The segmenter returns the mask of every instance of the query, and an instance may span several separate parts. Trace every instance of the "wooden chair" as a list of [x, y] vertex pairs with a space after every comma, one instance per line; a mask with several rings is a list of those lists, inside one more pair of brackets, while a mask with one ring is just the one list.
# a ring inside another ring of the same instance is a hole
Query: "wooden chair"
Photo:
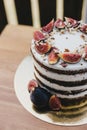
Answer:
[[84, 0], [83, 3], [82, 16], [83, 21], [86, 23], [87, 23], [87, 0]]
[[[7, 16], [7, 20], [9, 24], [18, 24], [18, 22], [16, 10], [14, 0], [8, 0], [10, 1], [4, 0], [3, 0], [5, 8], [6, 16]], [[40, 27], [41, 26], [40, 19], [39, 7], [38, 0], [30, 0], [31, 4], [31, 8], [32, 16], [33, 26], [36, 27]], [[63, 4], [64, 0], [56, 0], [56, 17], [59, 18], [63, 19]]]
[[[3, 0], [6, 14], [7, 18], [8, 24], [18, 24], [18, 21], [16, 9], [14, 0], [8, 0], [10, 1], [6, 0]], [[33, 26], [36, 27], [40, 27], [41, 25], [40, 15], [39, 6], [39, 0], [30, 0], [31, 6], [32, 20]], [[56, 19], [59, 18], [63, 19], [64, 15], [64, 2], [66, 1], [62, 0], [56, 0]], [[84, 0], [84, 2], [82, 8], [81, 18], [85, 21], [86, 21], [87, 17], [86, 19], [86, 12], [85, 14], [86, 10], [86, 6], [85, 6], [87, 2], [87, 0]]]

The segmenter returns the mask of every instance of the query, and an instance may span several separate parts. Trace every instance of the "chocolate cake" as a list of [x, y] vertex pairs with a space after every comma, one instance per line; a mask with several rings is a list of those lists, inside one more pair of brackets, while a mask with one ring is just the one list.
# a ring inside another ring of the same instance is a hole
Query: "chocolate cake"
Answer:
[[59, 116], [73, 117], [85, 113], [87, 110], [87, 25], [81, 21], [78, 21], [74, 19], [66, 17], [64, 21], [60, 19], [58, 19], [55, 21], [53, 20], [45, 26], [43, 27], [39, 30], [34, 32], [34, 34], [31, 46], [31, 51], [33, 59], [34, 65], [34, 73], [36, 80], [40, 87], [47, 91], [48, 92], [53, 95], [57, 95], [55, 96], [58, 97], [60, 104], [60, 109], [58, 109], [57, 114]]

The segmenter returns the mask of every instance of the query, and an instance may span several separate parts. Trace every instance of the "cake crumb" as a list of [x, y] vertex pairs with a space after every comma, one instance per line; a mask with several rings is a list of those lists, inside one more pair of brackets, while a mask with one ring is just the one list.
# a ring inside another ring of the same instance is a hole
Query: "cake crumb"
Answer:
[[53, 37], [50, 38], [53, 40], [55, 40], [55, 38]]
[[65, 33], [65, 30], [61, 30], [60, 33], [60, 35]]
[[81, 67], [83, 65], [81, 62]]
[[63, 61], [60, 65], [63, 67], [67, 67], [67, 64], [64, 62]]
[[64, 52], [70, 52], [70, 50], [66, 48], [65, 48]]
[[81, 37], [84, 41], [85, 37], [82, 33]]
[[44, 54], [40, 56], [43, 58], [45, 58], [46, 55]]

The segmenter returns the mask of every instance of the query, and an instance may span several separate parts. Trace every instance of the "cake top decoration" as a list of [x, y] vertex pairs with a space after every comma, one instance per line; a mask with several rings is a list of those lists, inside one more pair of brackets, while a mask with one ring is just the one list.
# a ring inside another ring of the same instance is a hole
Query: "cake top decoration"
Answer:
[[[33, 36], [34, 46], [34, 47], [36, 51], [39, 55], [46, 55], [47, 60], [48, 58], [48, 63], [52, 65], [57, 63], [59, 60], [60, 58], [63, 62], [64, 60], [64, 63], [75, 64], [81, 60], [82, 59], [86, 61], [87, 61], [87, 35], [86, 37], [87, 31], [87, 24], [82, 23], [82, 21], [78, 21], [74, 19], [66, 17], [65, 16], [65, 21], [61, 20], [62, 19], [57, 19], [55, 22], [53, 18], [46, 26], [42, 27], [39, 31], [35, 31]], [[63, 66], [66, 67], [67, 65]]]

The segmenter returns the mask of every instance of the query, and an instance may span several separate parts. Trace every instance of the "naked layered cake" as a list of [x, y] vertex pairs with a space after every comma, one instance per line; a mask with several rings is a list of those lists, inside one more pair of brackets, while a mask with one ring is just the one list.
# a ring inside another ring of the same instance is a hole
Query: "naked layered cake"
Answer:
[[60, 19], [50, 21], [47, 25], [43, 27], [39, 30], [34, 32], [34, 34], [31, 46], [31, 52], [33, 59], [34, 65], [34, 69], [35, 81], [34, 79], [30, 81], [28, 86], [28, 90], [31, 91], [31, 100], [35, 106], [41, 109], [44, 108], [45, 110], [48, 106], [49, 110], [56, 111], [57, 115], [59, 116], [63, 116], [68, 117], [72, 116], [72, 117], [83, 114], [87, 111], [87, 24], [85, 24], [81, 21], [78, 21], [74, 19], [66, 17], [64, 21]]

